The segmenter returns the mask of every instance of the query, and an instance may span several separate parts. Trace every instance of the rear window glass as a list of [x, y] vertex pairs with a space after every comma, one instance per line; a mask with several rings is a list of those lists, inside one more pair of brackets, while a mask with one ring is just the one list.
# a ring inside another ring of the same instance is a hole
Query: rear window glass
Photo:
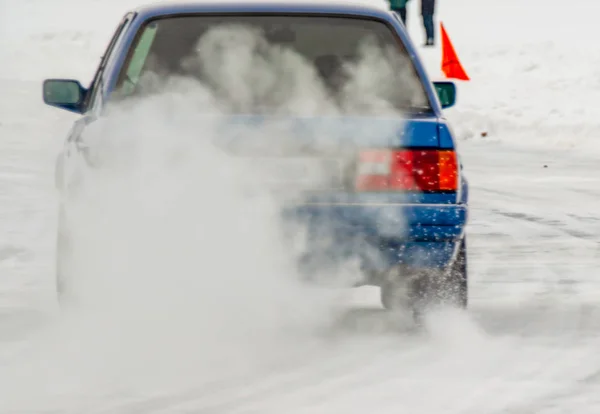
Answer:
[[138, 33], [119, 75], [113, 98], [117, 100], [160, 92], [173, 86], [173, 79], [193, 79], [209, 93], [221, 111], [250, 113], [301, 112], [301, 106], [287, 103], [295, 99], [327, 101], [344, 113], [361, 114], [407, 111], [427, 112], [431, 110], [427, 95], [411, 59], [394, 31], [383, 22], [361, 18], [301, 15], [232, 15], [224, 16], [191, 15], [156, 19], [144, 25]]

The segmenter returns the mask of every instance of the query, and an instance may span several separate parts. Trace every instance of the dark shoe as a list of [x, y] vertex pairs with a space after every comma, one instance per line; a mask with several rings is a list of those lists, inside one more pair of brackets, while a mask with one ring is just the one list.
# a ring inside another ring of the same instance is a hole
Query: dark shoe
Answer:
[[425, 47], [434, 46], [435, 44], [434, 39], [430, 38], [428, 39], [427, 39], [424, 45]]

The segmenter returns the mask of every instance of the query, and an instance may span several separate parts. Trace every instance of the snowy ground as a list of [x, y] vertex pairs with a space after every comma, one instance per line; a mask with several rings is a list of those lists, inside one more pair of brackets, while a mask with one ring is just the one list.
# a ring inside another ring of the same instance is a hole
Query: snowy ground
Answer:
[[[600, 176], [598, 172], [600, 125], [594, 99], [600, 98], [600, 53], [595, 43], [595, 18], [600, 6], [592, 0], [572, 0], [568, 5], [540, 0], [521, 1], [461, 0], [441, 2], [440, 15], [473, 82], [460, 86], [459, 107], [448, 112], [461, 138], [461, 148], [472, 185], [472, 217], [469, 232], [473, 308], [466, 314], [447, 311], [430, 316], [425, 333], [405, 333], [379, 309], [376, 290], [360, 288], [343, 300], [352, 306], [335, 332], [313, 334], [308, 330], [258, 336], [251, 333], [277, 323], [254, 326], [250, 320], [241, 335], [231, 337], [215, 331], [209, 338], [199, 325], [174, 326], [155, 320], [158, 331], [131, 332], [125, 320], [82, 317], [56, 322], [52, 299], [56, 202], [53, 187], [53, 161], [73, 117], [41, 105], [40, 82], [44, 77], [76, 77], [87, 83], [110, 33], [127, 7], [138, 1], [76, 0], [2, 0], [0, 16], [0, 207], [0, 413], [261, 413], [300, 412], [323, 413], [491, 413], [524, 414], [595, 413], [600, 411], [600, 342], [599, 219]], [[219, 320], [227, 310], [202, 302], [187, 310]], [[416, 1], [411, 2], [409, 26], [417, 43], [422, 41]], [[439, 72], [439, 49], [423, 51], [433, 75]], [[131, 298], [144, 293], [143, 286], [125, 285]]]

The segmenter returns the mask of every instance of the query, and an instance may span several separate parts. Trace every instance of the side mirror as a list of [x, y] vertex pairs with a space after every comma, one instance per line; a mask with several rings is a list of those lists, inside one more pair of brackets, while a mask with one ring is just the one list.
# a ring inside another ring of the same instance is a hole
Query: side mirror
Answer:
[[448, 81], [440, 81], [438, 82], [434, 82], [434, 85], [443, 110], [444, 109], [449, 108], [455, 105], [456, 101], [456, 86], [454, 82]]
[[48, 79], [43, 82], [43, 98], [45, 104], [63, 109], [71, 112], [82, 113], [82, 104], [87, 91], [81, 85], [78, 81], [65, 79]]

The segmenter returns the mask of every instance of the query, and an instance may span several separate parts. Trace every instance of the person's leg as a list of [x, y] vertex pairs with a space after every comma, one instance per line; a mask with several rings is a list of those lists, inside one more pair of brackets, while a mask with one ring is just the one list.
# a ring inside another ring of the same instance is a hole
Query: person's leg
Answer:
[[392, 10], [394, 12], [399, 16], [404, 25], [406, 25], [406, 18], [407, 14], [406, 9], [405, 7], [401, 8], [396, 8]]
[[426, 39], [426, 46], [431, 46], [435, 44], [434, 40], [435, 34], [434, 29], [433, 14], [423, 14], [423, 24], [425, 29]]
[[406, 26], [407, 15], [407, 11], [406, 7], [401, 7], [403, 8], [398, 9], [398, 12], [401, 18], [401, 19], [405, 26]]

